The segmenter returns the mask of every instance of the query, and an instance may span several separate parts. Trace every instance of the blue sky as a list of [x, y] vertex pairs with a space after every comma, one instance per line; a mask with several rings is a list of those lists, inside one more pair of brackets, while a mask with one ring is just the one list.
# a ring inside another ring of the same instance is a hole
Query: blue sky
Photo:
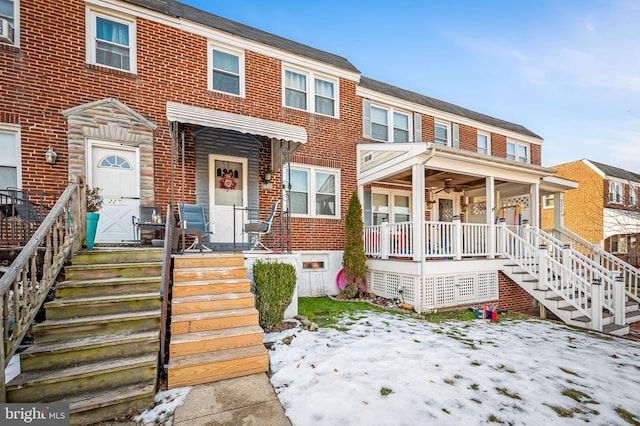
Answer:
[[186, 3], [221, 16], [346, 58], [366, 76], [524, 126], [543, 137], [543, 165], [548, 166], [586, 158], [640, 173], [640, 0], [540, 0], [530, 1], [466, 0], [450, 1], [398, 0], [394, 2], [352, 0], [313, 2], [266, 0], [181, 0]]

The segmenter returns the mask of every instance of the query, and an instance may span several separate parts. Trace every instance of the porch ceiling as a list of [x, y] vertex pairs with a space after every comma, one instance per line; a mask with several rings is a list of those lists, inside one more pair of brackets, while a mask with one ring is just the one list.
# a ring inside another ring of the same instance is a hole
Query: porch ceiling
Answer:
[[291, 142], [291, 152], [295, 152], [298, 148], [307, 142], [307, 133], [304, 127], [232, 113], [188, 105], [169, 101], [166, 108], [167, 118], [169, 122], [176, 122], [185, 123], [208, 127], [232, 130], [248, 134], [265, 136], [273, 139]]

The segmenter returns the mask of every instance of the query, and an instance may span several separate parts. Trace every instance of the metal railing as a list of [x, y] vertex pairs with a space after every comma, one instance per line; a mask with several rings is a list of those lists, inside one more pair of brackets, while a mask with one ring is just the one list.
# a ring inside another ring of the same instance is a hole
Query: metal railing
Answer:
[[177, 237], [173, 234], [176, 227], [175, 216], [173, 206], [169, 203], [166, 211], [167, 213], [165, 222], [164, 243], [161, 283], [160, 293], [161, 301], [160, 347], [160, 370], [162, 375], [166, 372], [165, 365], [168, 361], [168, 346], [170, 335], [168, 331], [170, 319], [170, 303], [172, 280], [172, 256], [173, 240]]
[[[2, 331], [3, 341], [0, 347], [0, 358], [3, 362], [3, 367], [0, 372], [0, 402], [5, 402], [6, 396], [5, 369], [34, 321], [37, 314], [43, 304], [66, 260], [81, 248], [81, 244], [85, 231], [85, 213], [86, 209], [84, 185], [72, 181], [68, 186], [10, 266], [6, 273], [0, 279], [0, 318], [2, 322]], [[38, 254], [44, 250], [41, 269], [38, 260]]]

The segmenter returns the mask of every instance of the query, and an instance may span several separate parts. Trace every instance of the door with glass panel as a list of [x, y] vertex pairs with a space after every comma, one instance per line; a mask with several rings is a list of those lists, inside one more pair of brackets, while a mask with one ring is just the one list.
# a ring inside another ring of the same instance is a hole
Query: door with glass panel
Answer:
[[214, 243], [233, 243], [235, 230], [235, 242], [242, 242], [243, 208], [247, 207], [247, 158], [209, 154], [209, 185], [210, 203], [209, 220], [214, 226], [215, 231], [210, 237], [210, 241]]

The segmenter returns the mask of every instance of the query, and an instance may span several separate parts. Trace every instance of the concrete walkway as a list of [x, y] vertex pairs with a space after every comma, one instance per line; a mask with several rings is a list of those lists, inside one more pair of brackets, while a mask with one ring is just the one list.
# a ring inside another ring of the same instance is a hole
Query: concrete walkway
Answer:
[[206, 384], [193, 386], [183, 405], [177, 407], [174, 413], [173, 426], [219, 425], [230, 426], [242, 425], [247, 426], [291, 426], [291, 422], [286, 416], [283, 408], [266, 374], [263, 373]]

